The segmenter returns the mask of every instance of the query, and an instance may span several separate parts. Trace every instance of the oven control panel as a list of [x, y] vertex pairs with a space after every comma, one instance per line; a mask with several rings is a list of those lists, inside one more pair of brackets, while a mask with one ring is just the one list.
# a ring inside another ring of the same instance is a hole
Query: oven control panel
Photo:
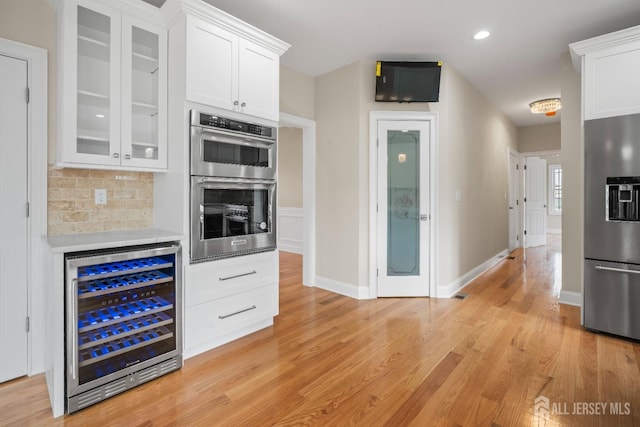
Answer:
[[275, 139], [276, 131], [275, 133], [275, 128], [227, 118], [209, 114], [192, 112], [198, 116], [197, 123], [198, 125], [221, 129], [261, 136]]

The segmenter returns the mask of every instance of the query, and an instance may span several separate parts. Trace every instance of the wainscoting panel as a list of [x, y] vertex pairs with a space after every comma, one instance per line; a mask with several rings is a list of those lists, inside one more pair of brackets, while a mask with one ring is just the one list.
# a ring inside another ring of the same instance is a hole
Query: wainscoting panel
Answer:
[[303, 208], [278, 207], [278, 240], [277, 244], [279, 250], [301, 254], [303, 253]]

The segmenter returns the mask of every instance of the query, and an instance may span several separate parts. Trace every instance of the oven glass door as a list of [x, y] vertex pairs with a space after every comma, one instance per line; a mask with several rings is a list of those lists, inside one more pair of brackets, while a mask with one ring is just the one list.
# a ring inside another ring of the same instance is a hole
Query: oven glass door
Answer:
[[270, 232], [269, 215], [269, 192], [268, 188], [253, 189], [203, 188], [201, 208], [202, 224], [201, 232], [204, 240], [237, 236], [244, 236]]
[[233, 255], [239, 252], [247, 252], [271, 249], [275, 247], [275, 223], [273, 219], [275, 211], [275, 193], [276, 185], [274, 181], [223, 180], [206, 177], [192, 177], [192, 259], [214, 258]]
[[263, 140], [259, 137], [235, 134], [225, 131], [215, 131], [196, 126], [192, 127], [191, 146], [191, 175], [244, 178], [265, 179], [275, 179], [275, 168], [276, 144], [272, 141]]

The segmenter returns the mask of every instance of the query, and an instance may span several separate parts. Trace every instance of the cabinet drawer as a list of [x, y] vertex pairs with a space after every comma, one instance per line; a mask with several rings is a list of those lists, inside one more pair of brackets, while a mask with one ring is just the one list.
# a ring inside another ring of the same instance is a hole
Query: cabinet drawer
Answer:
[[277, 251], [263, 253], [191, 265], [185, 267], [185, 303], [187, 307], [260, 287], [272, 283], [278, 283], [278, 256]]
[[186, 308], [185, 323], [186, 327], [185, 338], [185, 348], [194, 348], [213, 341], [219, 341], [226, 335], [232, 334], [233, 332], [271, 318], [278, 314], [278, 288], [276, 283], [260, 288]]

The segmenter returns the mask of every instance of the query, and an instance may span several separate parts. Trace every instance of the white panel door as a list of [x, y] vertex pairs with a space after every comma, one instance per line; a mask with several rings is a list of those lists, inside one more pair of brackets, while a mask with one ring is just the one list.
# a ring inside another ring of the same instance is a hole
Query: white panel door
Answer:
[[519, 195], [519, 161], [518, 156], [514, 153], [510, 153], [509, 158], [509, 192], [508, 201], [509, 235], [509, 252], [521, 246], [518, 237], [518, 221], [519, 203], [518, 199]]
[[27, 375], [28, 345], [26, 323], [28, 310], [27, 289], [27, 133], [27, 104], [26, 100], [27, 80], [27, 61], [0, 55], [0, 91], [1, 95], [0, 100], [0, 239], [3, 243], [0, 247], [0, 382]]
[[525, 176], [525, 247], [532, 247], [546, 245], [546, 236], [547, 192], [546, 179], [547, 175], [546, 170], [546, 160], [535, 157], [526, 157]]
[[429, 180], [430, 124], [426, 121], [378, 121], [378, 213], [377, 217], [378, 241], [378, 296], [384, 297], [405, 296], [428, 296], [430, 287], [429, 278], [429, 217], [430, 213], [429, 198]]

